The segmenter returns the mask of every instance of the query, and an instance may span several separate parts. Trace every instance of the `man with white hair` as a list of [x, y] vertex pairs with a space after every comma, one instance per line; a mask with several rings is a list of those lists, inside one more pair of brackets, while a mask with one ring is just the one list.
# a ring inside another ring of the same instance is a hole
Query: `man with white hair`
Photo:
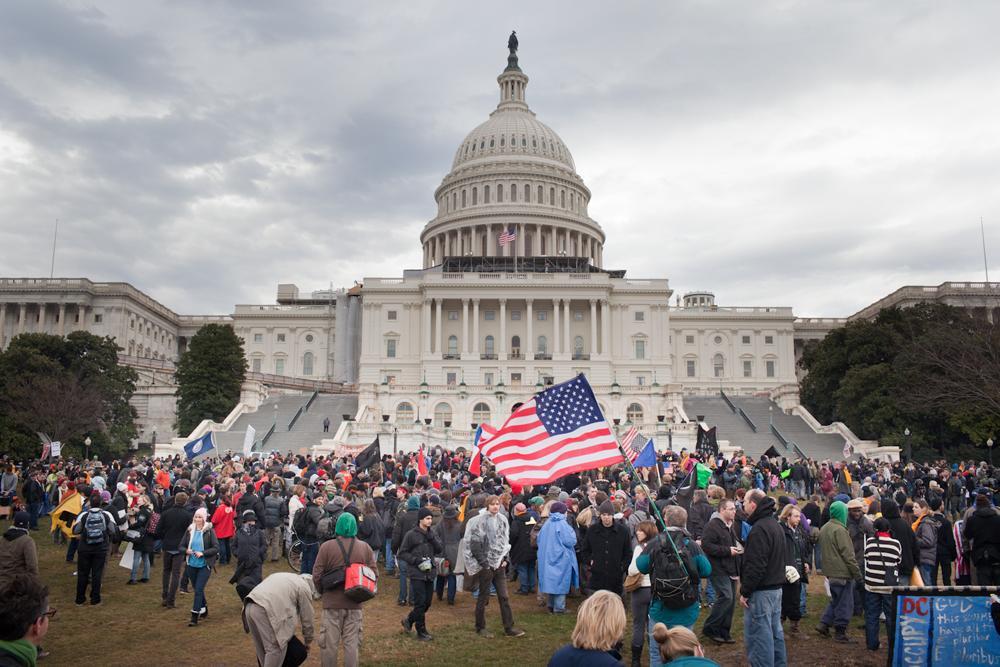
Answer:
[[289, 644], [295, 633], [296, 625], [301, 624], [304, 643], [307, 651], [314, 637], [314, 616], [312, 600], [320, 598], [310, 574], [296, 574], [288, 572], [278, 572], [270, 575], [247, 594], [243, 612], [244, 630], [252, 635], [258, 661], [261, 667], [281, 667]]

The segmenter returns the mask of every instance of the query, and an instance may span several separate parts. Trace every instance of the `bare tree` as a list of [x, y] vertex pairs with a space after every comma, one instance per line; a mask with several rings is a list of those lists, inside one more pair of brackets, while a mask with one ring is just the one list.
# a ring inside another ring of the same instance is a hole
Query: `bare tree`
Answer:
[[8, 392], [8, 409], [14, 420], [33, 431], [44, 432], [55, 440], [66, 441], [99, 429], [103, 406], [100, 392], [88, 383], [83, 382], [75, 375], [67, 372], [54, 375], [40, 376], [36, 375], [20, 381], [15, 381]]

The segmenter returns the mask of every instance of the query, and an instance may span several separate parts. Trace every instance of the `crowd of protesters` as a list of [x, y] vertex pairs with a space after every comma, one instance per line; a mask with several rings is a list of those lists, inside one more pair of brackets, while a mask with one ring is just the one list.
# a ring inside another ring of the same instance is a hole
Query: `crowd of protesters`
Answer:
[[[572, 474], [541, 487], [513, 485], [493, 473], [487, 462], [479, 474], [470, 474], [467, 451], [429, 450], [426, 461], [386, 456], [368, 470], [356, 470], [352, 458], [273, 454], [195, 459], [139, 457], [108, 462], [59, 459], [57, 463], [3, 461], [0, 504], [11, 524], [0, 542], [0, 571], [5, 579], [40, 576], [32, 533], [47, 514], [54, 542], [66, 545], [66, 566], [76, 568], [76, 605], [100, 605], [107, 564], [129, 548], [133, 554], [127, 585], [145, 585], [158, 578], [162, 607], [174, 610], [181, 594], [190, 597], [187, 624], [194, 627], [210, 618], [206, 587], [211, 576], [227, 576], [244, 602], [243, 622], [262, 665], [279, 665], [294, 647], [298, 625], [307, 651], [314, 638], [312, 599], [322, 600], [318, 639], [324, 664], [335, 664], [342, 646], [347, 665], [358, 664], [364, 605], [321, 583], [355, 562], [399, 579], [398, 605], [407, 609], [401, 629], [421, 641], [433, 640], [427, 619], [433, 600], [454, 605], [460, 584], [476, 598], [473, 631], [488, 639], [487, 609], [495, 597], [506, 637], [520, 637], [508, 595], [534, 596], [540, 613], [567, 614], [567, 597], [583, 597], [571, 643], [553, 655], [551, 665], [621, 664], [629, 609], [632, 617], [628, 658], [632, 664], [711, 664], [702, 648], [735, 643], [731, 632], [736, 604], [744, 609], [744, 650], [752, 665], [785, 665], [785, 634], [801, 633], [810, 579], [822, 574], [828, 602], [814, 630], [834, 642], [856, 643], [849, 630], [852, 617], [865, 629], [865, 646], [874, 651], [893, 636], [894, 610], [882, 587], [920, 582], [929, 585], [1000, 585], [1000, 515], [995, 507], [998, 474], [992, 466], [974, 462], [890, 463], [864, 459], [842, 462], [663, 453], [657, 466], [636, 472], [626, 465]], [[7, 643], [45, 634], [39, 617], [4, 628], [0, 656], [13, 651]], [[301, 550], [301, 572], [263, 575], [263, 563], [283, 559], [290, 550]], [[17, 578], [18, 596], [42, 589]], [[701, 642], [692, 632], [699, 617], [705, 617]], [[33, 606], [47, 614], [47, 596]]]

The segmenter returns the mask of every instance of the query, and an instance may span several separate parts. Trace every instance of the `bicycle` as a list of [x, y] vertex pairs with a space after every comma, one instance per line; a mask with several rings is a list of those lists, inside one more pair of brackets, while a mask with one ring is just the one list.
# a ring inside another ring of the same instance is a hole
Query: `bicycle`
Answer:
[[299, 572], [301, 569], [303, 543], [297, 536], [294, 531], [291, 531], [291, 543], [287, 551], [287, 561], [289, 565], [295, 572]]

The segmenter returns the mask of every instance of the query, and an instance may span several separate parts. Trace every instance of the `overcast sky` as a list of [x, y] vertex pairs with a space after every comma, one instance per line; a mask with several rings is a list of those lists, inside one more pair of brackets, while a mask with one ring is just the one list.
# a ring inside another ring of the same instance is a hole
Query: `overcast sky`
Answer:
[[605, 264], [636, 277], [668, 277], [675, 292], [710, 288], [721, 305], [792, 305], [799, 316], [846, 316], [902, 285], [984, 279], [979, 216], [983, 216], [994, 281], [1000, 275], [1000, 2], [436, 2], [360, 3], [247, 1], [87, 2], [4, 1], [0, 6], [0, 276], [48, 276], [54, 221], [60, 219], [55, 275], [131, 283], [184, 314], [229, 313], [235, 303], [273, 303], [277, 282], [296, 282], [303, 291], [351, 285], [366, 276], [393, 276], [420, 265], [419, 231], [436, 212], [433, 194], [463, 137], [495, 108], [509, 31], [517, 28], [529, 105], [564, 140], [593, 196], [589, 212], [607, 231]]

